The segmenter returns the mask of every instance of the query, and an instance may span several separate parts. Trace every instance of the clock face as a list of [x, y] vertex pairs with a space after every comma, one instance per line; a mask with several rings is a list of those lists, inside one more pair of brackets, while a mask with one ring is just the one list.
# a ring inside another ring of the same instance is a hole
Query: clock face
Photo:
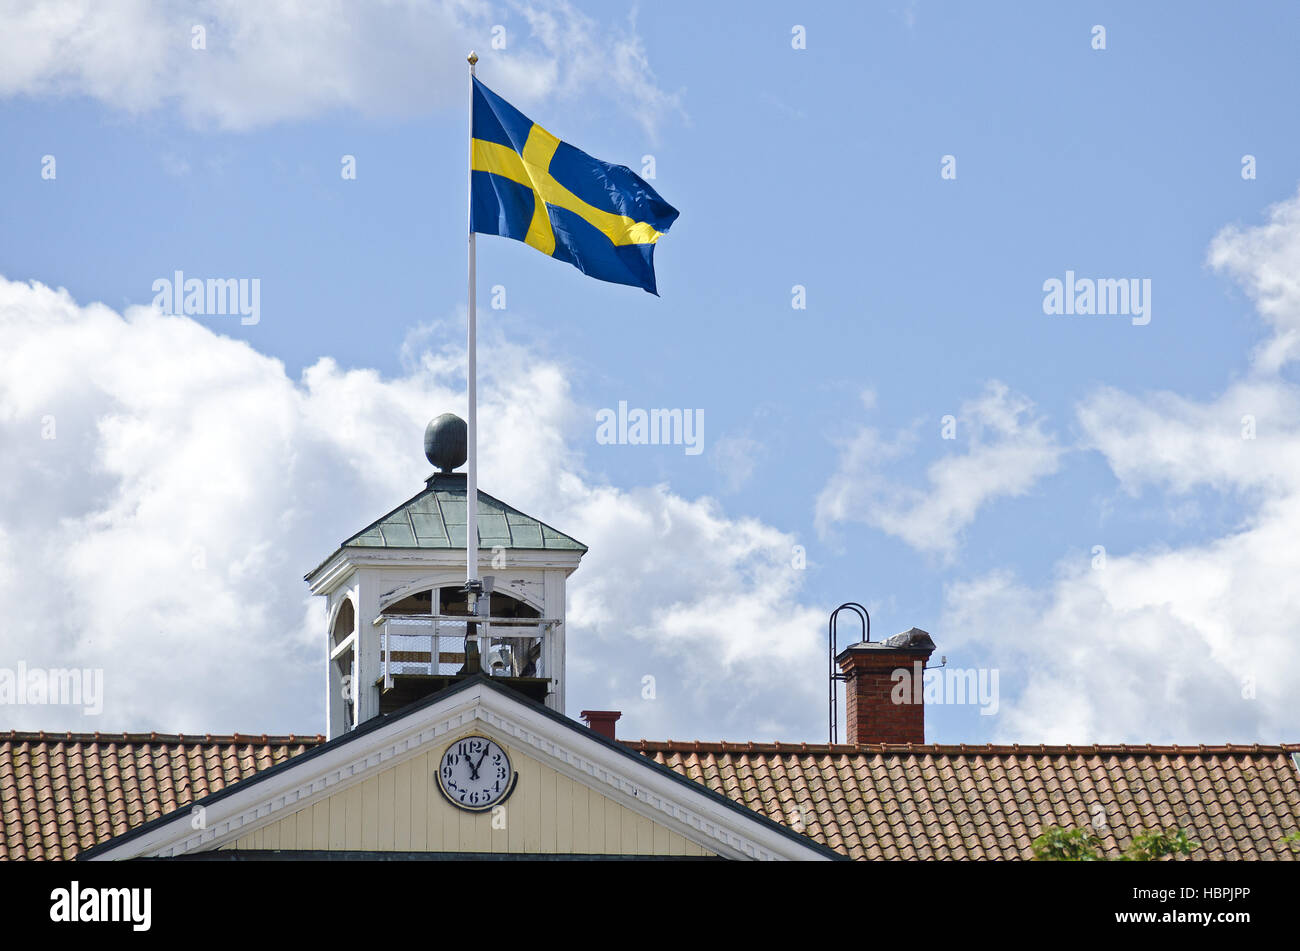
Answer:
[[497, 743], [483, 736], [464, 736], [449, 746], [442, 756], [437, 773], [439, 787], [446, 798], [453, 804], [465, 810], [484, 811], [504, 801], [513, 790], [517, 777], [507, 754]]

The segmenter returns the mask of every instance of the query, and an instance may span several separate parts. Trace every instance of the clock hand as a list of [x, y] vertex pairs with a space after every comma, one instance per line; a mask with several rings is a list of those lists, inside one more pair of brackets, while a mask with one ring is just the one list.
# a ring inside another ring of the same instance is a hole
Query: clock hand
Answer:
[[477, 779], [478, 777], [478, 771], [487, 755], [488, 750], [485, 748], [484, 752], [481, 756], [479, 760], [477, 765], [473, 768], [474, 772], [474, 778]]

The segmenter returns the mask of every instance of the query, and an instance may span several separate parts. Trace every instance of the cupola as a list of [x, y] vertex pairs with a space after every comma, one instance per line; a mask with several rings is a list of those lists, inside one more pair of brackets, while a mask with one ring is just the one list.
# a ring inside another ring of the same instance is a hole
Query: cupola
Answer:
[[332, 738], [375, 716], [391, 712], [480, 671], [561, 713], [565, 711], [565, 630], [566, 582], [587, 550], [584, 544], [480, 490], [477, 494], [478, 573], [483, 594], [466, 590], [467, 478], [459, 469], [466, 460], [466, 423], [446, 413], [430, 422], [425, 434], [425, 454], [435, 469], [417, 495], [345, 540], [333, 554], [305, 577], [313, 594], [326, 598], [327, 734]]

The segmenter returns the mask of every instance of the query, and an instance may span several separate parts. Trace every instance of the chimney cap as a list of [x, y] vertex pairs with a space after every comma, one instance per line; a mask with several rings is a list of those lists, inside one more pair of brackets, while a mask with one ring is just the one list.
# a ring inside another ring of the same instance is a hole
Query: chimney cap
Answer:
[[584, 710], [579, 714], [591, 730], [611, 740], [616, 740], [615, 722], [621, 718], [621, 711], [599, 710]]
[[908, 630], [888, 638], [884, 643], [890, 647], [902, 649], [927, 650], [934, 650], [936, 646], [930, 634], [916, 627], [912, 627]]
[[882, 642], [864, 641], [849, 645], [841, 651], [836, 660], [840, 660], [850, 653], [873, 651], [931, 653], [937, 648], [930, 634], [918, 628], [913, 627], [907, 631], [895, 635]]

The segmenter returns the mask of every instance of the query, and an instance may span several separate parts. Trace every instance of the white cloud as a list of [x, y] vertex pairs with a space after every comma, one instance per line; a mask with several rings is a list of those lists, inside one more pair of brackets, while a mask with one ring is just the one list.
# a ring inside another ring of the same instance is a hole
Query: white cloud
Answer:
[[1272, 328], [1273, 334], [1255, 353], [1256, 366], [1261, 371], [1272, 372], [1300, 355], [1300, 194], [1268, 208], [1266, 224], [1243, 229], [1237, 226], [1225, 227], [1210, 244], [1208, 260], [1212, 267], [1238, 281], [1255, 302], [1257, 310]]
[[1233, 494], [1245, 508], [1241, 523], [1225, 534], [1173, 547], [1155, 542], [1128, 552], [1108, 552], [1103, 569], [1094, 568], [1089, 550], [1062, 558], [1053, 584], [1035, 591], [1000, 571], [948, 588], [945, 645], [964, 644], [1002, 666], [1002, 689], [1016, 692], [999, 721], [1001, 739], [1084, 743], [1124, 740], [1206, 743], [1294, 740], [1300, 729], [1295, 700], [1300, 694], [1300, 642], [1295, 631], [1300, 601], [1300, 389], [1275, 373], [1300, 354], [1295, 345], [1300, 318], [1300, 199], [1299, 195], [1270, 209], [1266, 223], [1253, 228], [1226, 227], [1211, 243], [1210, 262], [1243, 284], [1272, 333], [1258, 349], [1254, 374], [1205, 402], [1170, 393], [1132, 395], [1107, 387], [1092, 393], [1077, 409], [1087, 445], [1103, 454], [1123, 489], [1134, 496], [1188, 499], [1195, 491]]
[[[1221, 492], [1286, 492], [1296, 485], [1296, 473], [1300, 471], [1300, 445], [1295, 440], [1295, 422], [1300, 416], [1300, 395], [1293, 387], [1263, 378], [1234, 383], [1213, 401], [1201, 402], [1168, 392], [1134, 396], [1110, 387], [1099, 388], [1078, 406], [1078, 417], [1085, 434], [1084, 445], [1102, 452], [1122, 485], [1133, 495], [1149, 485], [1180, 495], [1202, 487]], [[1256, 438], [1242, 438], [1253, 429]]]
[[[0, 280], [0, 438], [7, 460], [0, 472], [0, 602], [6, 605], [1, 665], [103, 667], [107, 697], [103, 717], [82, 719], [67, 707], [7, 706], [4, 719], [12, 728], [243, 732], [315, 731], [321, 727], [321, 611], [308, 597], [301, 577], [345, 537], [420, 489], [428, 468], [420, 450], [424, 423], [439, 411], [463, 411], [459, 326], [445, 349], [408, 349], [409, 369], [395, 380], [321, 360], [292, 381], [279, 363], [190, 319], [133, 307], [122, 316], [102, 305], [80, 306], [64, 291]], [[483, 488], [586, 542], [592, 550], [571, 582], [569, 643], [570, 703], [622, 707], [624, 735], [752, 738], [761, 727], [789, 739], [806, 737], [821, 713], [821, 613], [798, 602], [802, 574], [789, 566], [792, 538], [755, 520], [730, 517], [708, 498], [685, 499], [663, 485], [622, 489], [591, 481], [582, 470], [581, 440], [590, 439], [589, 414], [571, 400], [563, 368], [501, 341], [484, 340], [480, 401]], [[641, 700], [642, 676], [655, 677], [657, 700]], [[41, 438], [52, 416], [55, 439]]]
[[944, 648], [967, 647], [1000, 668], [1002, 690], [1015, 696], [1003, 702], [997, 733], [1002, 740], [1087, 743], [1120, 741], [1205, 743], [1291, 740], [1298, 727], [1293, 700], [1300, 688], [1300, 649], [1289, 622], [1300, 610], [1300, 594], [1293, 581], [1300, 569], [1300, 552], [1292, 542], [1300, 525], [1300, 505], [1290, 499], [1250, 527], [1211, 542], [1174, 549], [1154, 546], [1128, 554], [1109, 553], [1102, 568], [1093, 568], [1089, 551], [1081, 551], [1057, 565], [1057, 580], [1040, 592], [1021, 585], [1005, 574], [993, 574], [949, 587], [944, 625]]
[[[1063, 449], [1033, 413], [1033, 404], [998, 381], [991, 381], [979, 398], [965, 402], [956, 418], [957, 445], [965, 444], [966, 451], [945, 456], [927, 467], [925, 488], [889, 479], [888, 465], [912, 453], [918, 438], [914, 429], [887, 440], [871, 427], [864, 427], [842, 447], [838, 468], [820, 493], [816, 505], [817, 530], [824, 534], [838, 522], [862, 522], [896, 537], [919, 550], [950, 555], [958, 545], [961, 531], [973, 521], [981, 507], [995, 498], [1023, 495], [1040, 479], [1057, 471]], [[942, 432], [935, 420], [934, 439]]]
[[503, 60], [506, 78], [537, 102], [555, 94], [572, 97], [588, 97], [599, 90], [632, 108], [652, 140], [660, 124], [672, 114], [684, 115], [680, 95], [660, 89], [643, 43], [636, 31], [635, 7], [625, 28], [605, 29], [566, 0], [552, 0], [549, 4], [532, 0], [513, 0], [510, 7], [524, 18], [545, 55]]
[[[173, 103], [192, 124], [235, 131], [347, 109], [374, 116], [411, 115], [466, 101], [466, 51], [475, 46], [482, 59], [481, 74], [503, 94], [527, 105], [551, 96], [608, 96], [637, 116], [652, 136], [660, 121], [681, 108], [677, 98], [660, 90], [634, 26], [604, 28], [564, 0], [536, 0], [504, 6], [460, 0], [318, 4], [271, 0], [249, 3], [236, 0], [130, 0], [120, 3], [74, 0], [38, 3], [0, 1], [0, 96], [87, 96], [130, 113], [145, 113]], [[491, 49], [492, 26], [506, 26], [506, 50]], [[196, 27], [203, 27], [203, 49], [194, 49]]]

